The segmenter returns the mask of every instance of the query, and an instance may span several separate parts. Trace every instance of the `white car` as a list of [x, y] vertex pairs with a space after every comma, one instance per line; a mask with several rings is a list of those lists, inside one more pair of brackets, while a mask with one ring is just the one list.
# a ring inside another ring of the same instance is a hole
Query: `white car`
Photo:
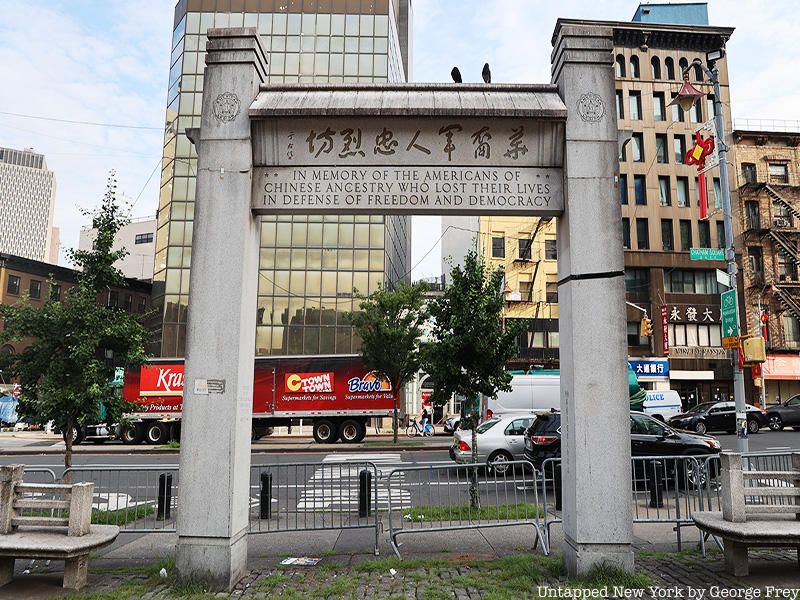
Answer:
[[[476, 428], [477, 436], [478, 462], [484, 463], [494, 471], [501, 474], [506, 472], [509, 461], [525, 460], [524, 451], [524, 434], [529, 425], [536, 419], [535, 414], [521, 415], [516, 414], [492, 419], [483, 422]], [[467, 464], [472, 462], [472, 430], [457, 430], [454, 435], [453, 445], [450, 450], [450, 458], [457, 463]]]

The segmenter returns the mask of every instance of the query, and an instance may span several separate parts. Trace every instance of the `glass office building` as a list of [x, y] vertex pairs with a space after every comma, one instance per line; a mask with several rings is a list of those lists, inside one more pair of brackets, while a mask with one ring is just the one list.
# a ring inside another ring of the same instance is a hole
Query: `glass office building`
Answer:
[[[222, 27], [256, 27], [268, 57], [269, 83], [361, 83], [406, 81], [409, 66], [411, 9], [410, 0], [179, 0], [175, 10], [153, 284], [153, 302], [157, 315], [153, 327], [159, 334], [152, 350], [154, 354], [171, 357], [184, 355], [193, 226], [196, 162], [196, 152], [184, 133], [187, 128], [200, 126], [207, 29]], [[261, 355], [350, 353], [358, 350], [358, 343], [346, 315], [357, 307], [352, 288], [366, 293], [408, 277], [410, 257], [410, 217], [321, 215], [264, 217], [262, 222], [256, 353]]]

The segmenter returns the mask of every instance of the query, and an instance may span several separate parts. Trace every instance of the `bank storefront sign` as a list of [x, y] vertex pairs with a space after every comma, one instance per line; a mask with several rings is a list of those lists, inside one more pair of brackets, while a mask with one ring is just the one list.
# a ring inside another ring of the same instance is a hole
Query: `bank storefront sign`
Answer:
[[640, 359], [629, 359], [628, 363], [631, 369], [634, 373], [639, 381], [663, 381], [669, 379], [669, 361], [665, 358], [644, 358]]

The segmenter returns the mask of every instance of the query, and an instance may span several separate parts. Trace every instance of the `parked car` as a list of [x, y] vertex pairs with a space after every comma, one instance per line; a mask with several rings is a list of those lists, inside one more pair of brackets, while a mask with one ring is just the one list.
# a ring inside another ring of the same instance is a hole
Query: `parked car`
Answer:
[[[630, 411], [631, 450], [632, 456], [666, 456], [695, 455], [700, 456], [720, 453], [720, 443], [714, 437], [694, 434], [677, 430], [641, 412]], [[542, 464], [547, 458], [561, 458], [561, 413], [553, 411], [548, 413], [537, 413], [536, 418], [525, 434], [525, 445], [524, 456], [538, 469], [542, 469]]]
[[767, 408], [767, 417], [770, 429], [774, 431], [780, 431], [786, 426], [791, 426], [796, 430], [800, 430], [800, 394], [792, 397], [780, 405]]
[[[708, 402], [699, 404], [686, 412], [671, 418], [668, 422], [673, 428], [694, 431], [700, 434], [722, 431], [730, 433], [736, 433], [736, 415], [735, 402], [730, 401], [726, 402]], [[753, 434], [757, 433], [763, 427], [768, 425], [767, 411], [748, 404], [746, 406], [748, 432]]]
[[[494, 418], [479, 424], [476, 429], [477, 437], [478, 461], [486, 463], [488, 467], [498, 473], [505, 473], [508, 468], [508, 461], [524, 460], [524, 433], [534, 419], [534, 415], [523, 416], [517, 415], [511, 415], [506, 417]], [[453, 461], [464, 464], [472, 462], [472, 430], [457, 430], [454, 435], [453, 444], [450, 449], [450, 456]]]
[[444, 421], [443, 426], [444, 432], [448, 434], [454, 434], [456, 430], [458, 430], [460, 422], [460, 415], [454, 415], [449, 417]]

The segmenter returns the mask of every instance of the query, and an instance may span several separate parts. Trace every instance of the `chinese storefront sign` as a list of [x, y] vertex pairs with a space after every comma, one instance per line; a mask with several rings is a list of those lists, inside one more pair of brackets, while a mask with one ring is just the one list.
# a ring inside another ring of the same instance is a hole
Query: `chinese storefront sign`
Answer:
[[669, 326], [668, 309], [667, 305], [662, 305], [661, 308], [662, 333], [663, 347], [663, 356], [669, 356], [670, 341], [669, 340]]
[[530, 120], [512, 121], [499, 119], [407, 120], [395, 118], [351, 120], [343, 118], [283, 120], [271, 123], [268, 135], [256, 136], [260, 142], [256, 151], [254, 176], [253, 211], [262, 214], [284, 211], [300, 213], [351, 212], [367, 214], [371, 212], [528, 215], [553, 216], [563, 212], [562, 171], [563, 153], [549, 142], [563, 125]]
[[629, 359], [629, 365], [636, 375], [639, 380], [669, 379], [669, 363], [667, 359]]

